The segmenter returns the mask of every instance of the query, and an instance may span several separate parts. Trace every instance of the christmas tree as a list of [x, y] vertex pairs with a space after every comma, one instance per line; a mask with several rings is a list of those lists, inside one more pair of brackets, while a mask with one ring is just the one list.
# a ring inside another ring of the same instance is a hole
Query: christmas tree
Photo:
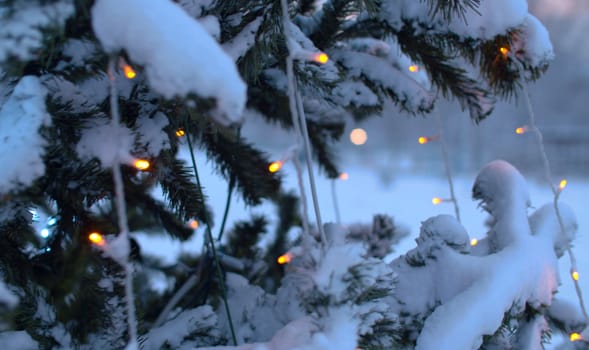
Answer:
[[[523, 176], [507, 162], [495, 161], [483, 168], [474, 182], [473, 196], [490, 215], [488, 236], [475, 246], [457, 217], [442, 215], [424, 219], [416, 247], [385, 264], [393, 245], [408, 233], [389, 216], [375, 214], [371, 225], [346, 226], [321, 222], [311, 161], [331, 180], [340, 176], [335, 147], [347, 120], [361, 120], [386, 113], [393, 106], [406, 114], [429, 116], [439, 99], [455, 99], [477, 124], [489, 116], [497, 99], [508, 99], [544, 73], [553, 55], [546, 29], [528, 10], [525, 0], [327, 0], [323, 1], [229, 0], [4, 0], [0, 2], [0, 186], [0, 342], [4, 349], [193, 349], [407, 349], [539, 348], [555, 330], [580, 336], [587, 322], [574, 306], [553, 298], [558, 286], [557, 260], [568, 249], [577, 227], [574, 210], [556, 201], [528, 215], [529, 197]], [[170, 266], [143, 253], [136, 232], [164, 235], [185, 241], [201, 234], [203, 245], [199, 254], [187, 254]], [[277, 162], [242, 134], [242, 126], [255, 117], [294, 133], [296, 142]], [[195, 153], [203, 154], [227, 183], [225, 213], [211, 212]], [[227, 225], [227, 213], [236, 196], [251, 206], [271, 201], [277, 211]], [[283, 189], [279, 170], [286, 161], [295, 163], [301, 191], [292, 193]], [[306, 161], [315, 215], [309, 219], [302, 161]], [[163, 288], [155, 286], [154, 279], [165, 282]]]

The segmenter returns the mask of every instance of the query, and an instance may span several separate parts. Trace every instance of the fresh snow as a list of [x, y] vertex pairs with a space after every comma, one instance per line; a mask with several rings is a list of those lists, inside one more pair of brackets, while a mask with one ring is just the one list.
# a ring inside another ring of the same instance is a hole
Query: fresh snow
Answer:
[[38, 343], [25, 331], [6, 331], [4, 332], [0, 332], [0, 344], [2, 344], [3, 350], [35, 350], [39, 349]]
[[434, 96], [427, 86], [412, 78], [409, 71], [403, 71], [395, 67], [387, 60], [367, 53], [341, 50], [337, 49], [332, 52], [333, 58], [342, 64], [349, 72], [350, 77], [359, 79], [364, 77], [379, 85], [384, 90], [394, 91], [397, 95], [401, 103], [408, 109], [413, 112], [423, 109], [431, 108], [434, 101]]
[[134, 143], [135, 137], [131, 130], [121, 125], [114, 125], [107, 119], [98, 122], [94, 121], [83, 130], [81, 138], [76, 148], [76, 150], [81, 159], [88, 160], [95, 158], [99, 159], [103, 168], [111, 167], [119, 161], [125, 163], [132, 164], [133, 160], [131, 153]]
[[260, 26], [262, 22], [262, 17], [258, 17], [258, 18], [251, 22], [246, 25], [239, 34], [227, 42], [223, 43], [222, 47], [229, 56], [235, 61], [243, 57], [246, 53], [255, 43], [256, 35]]
[[2, 106], [0, 110], [0, 164], [2, 164], [3, 173], [0, 177], [0, 194], [9, 192], [22, 186], [30, 186], [34, 180], [45, 174], [45, 168], [42, 157], [45, 151], [46, 140], [39, 133], [39, 129], [44, 126], [50, 126], [51, 118], [46, 109], [45, 102], [46, 90], [37, 77], [25, 76], [18, 82], [9, 98]]
[[[538, 66], [545, 65], [554, 58], [554, 53], [551, 41], [547, 30], [541, 22], [537, 18], [528, 13], [523, 24], [523, 47], [522, 47], [524, 56], [529, 63], [533, 66]], [[517, 48], [520, 40], [518, 37], [514, 44]]]
[[139, 117], [136, 123], [136, 131], [138, 134], [140, 143], [144, 145], [147, 151], [147, 153], [153, 156], [157, 156], [162, 150], [169, 149], [170, 147], [168, 134], [163, 130], [168, 124], [168, 119], [162, 112], [157, 112], [154, 116], [150, 117], [146, 115]]
[[2, 280], [2, 276], [0, 274], [0, 304], [2, 304], [6, 307], [11, 308], [15, 307], [18, 303], [19, 301], [19, 297], [12, 292]]
[[522, 24], [528, 12], [527, 0], [481, 0], [476, 10], [467, 7], [464, 16], [455, 15], [448, 23], [439, 13], [432, 21], [426, 1], [402, 0], [397, 1], [382, 1], [381, 6], [381, 17], [393, 27], [399, 29], [404, 25], [403, 20], [416, 20], [422, 23], [434, 24], [434, 28], [441, 32], [453, 32], [464, 38], [491, 39], [495, 36], [501, 34]]
[[465, 37], [485, 39], [492, 39], [495, 35], [503, 34], [508, 30], [517, 27], [523, 23], [528, 13], [528, 9], [527, 0], [481, 0], [479, 5], [476, 10], [471, 9], [467, 9], [464, 19], [459, 16], [455, 16], [450, 23], [449, 30]]
[[[147, 7], [142, 0], [98, 0], [92, 10], [92, 25], [95, 33], [106, 51], [116, 54], [124, 48], [133, 62], [144, 66], [151, 88], [166, 98], [183, 97], [193, 93], [205, 98], [216, 98], [220, 114], [215, 119], [223, 124], [242, 123], [246, 98], [246, 86], [240, 76], [232, 59], [195, 19], [191, 18], [181, 7], [168, 0], [151, 0]], [[122, 8], [132, 9], [132, 11], [121, 11]]]
[[74, 12], [74, 7], [71, 0], [55, 1], [50, 4], [40, 4], [30, 1], [19, 1], [14, 4], [15, 8], [13, 12], [9, 5], [0, 7], [0, 27], [2, 30], [0, 33], [0, 62], [8, 61], [12, 56], [25, 61], [38, 57], [37, 51], [43, 47], [44, 33], [43, 29], [47, 29], [51, 27], [61, 27], [64, 23]]
[[[440, 262], [445, 261], [447, 265], [435, 267], [439, 270], [444, 269], [446, 275], [436, 273], [433, 265], [423, 272], [407, 273], [392, 267], [417, 287], [398, 285], [398, 294], [411, 294], [414, 311], [422, 310], [420, 300], [444, 300], [448, 305], [440, 311], [440, 319], [449, 319], [454, 311], [463, 317], [459, 310], [465, 311], [464, 317], [480, 318], [481, 312], [468, 314], [469, 308], [494, 312], [502, 308], [509, 309], [516, 295], [528, 296], [528, 300], [536, 305], [549, 303], [552, 290], [558, 286], [558, 274], [562, 277], [557, 297], [558, 305], [565, 303], [566, 307], [556, 306], [548, 312], [582, 320], [573, 286], [568, 275], [570, 266], [565, 256], [557, 262], [554, 247], [559, 245], [553, 229], [557, 225], [551, 205], [552, 194], [544, 184], [529, 183], [529, 195], [533, 208], [530, 218], [530, 236], [508, 246], [496, 254], [483, 256], [465, 255], [465, 230], [470, 238], [477, 238], [482, 242], [486, 231], [485, 216], [470, 197], [474, 176], [455, 178], [456, 191], [464, 221], [461, 225], [447, 215], [435, 216], [454, 213], [451, 205], [431, 206], [431, 198], [448, 190], [446, 180], [413, 175], [402, 176], [390, 185], [379, 183], [373, 169], [352, 164], [348, 161], [346, 171], [351, 179], [337, 182], [336, 187], [344, 225], [370, 221], [374, 213], [388, 213], [408, 226], [415, 234], [419, 227], [429, 232], [434, 227], [442, 230], [441, 250], [437, 250]], [[139, 239], [145, 254], [153, 254], [172, 262], [180, 252], [187, 252], [200, 247], [199, 236], [183, 244], [160, 239], [151, 242], [146, 235], [134, 234]], [[210, 205], [217, 210], [223, 210], [226, 183], [211, 172], [204, 171], [202, 180], [208, 191]], [[589, 184], [576, 179], [569, 179], [569, 184], [561, 198], [575, 208], [582, 206], [589, 190]], [[331, 181], [318, 177], [319, 203], [326, 222], [335, 220], [330, 193]], [[268, 203], [258, 208], [245, 208], [238, 199], [230, 209], [229, 222], [247, 219], [250, 215], [273, 211], [272, 205]], [[464, 332], [472, 332], [463, 342], [477, 343], [481, 334], [473, 331], [474, 325], [490, 328], [497, 319], [494, 315], [493, 320], [457, 323]], [[385, 260], [395, 260], [416, 246], [412, 239], [405, 239], [393, 247], [394, 251]], [[560, 207], [567, 227], [567, 237], [571, 237], [576, 226], [574, 216], [567, 205], [562, 202]], [[297, 189], [296, 178], [291, 164], [287, 163], [282, 171], [286, 178], [286, 188]], [[581, 272], [589, 267], [589, 260], [583, 255], [578, 255], [578, 267]], [[574, 240], [576, 247], [587, 246], [587, 237], [583, 235]], [[532, 336], [541, 324], [536, 323], [527, 328]], [[519, 176], [508, 171], [506, 175], [516, 184]], [[330, 278], [322, 272], [318, 280], [329, 284]], [[578, 224], [581, 229], [589, 223], [581, 216]], [[295, 308], [289, 311], [290, 319], [297, 319]], [[204, 155], [197, 154], [197, 162], [205, 164]], [[439, 295], [433, 299], [426, 294], [435, 290]], [[535, 292], [539, 286], [547, 292], [541, 295]], [[510, 285], [497, 291], [496, 285]], [[428, 333], [438, 329], [430, 324]], [[553, 335], [553, 342], [558, 343], [558, 335]], [[432, 226], [428, 218], [439, 222]], [[467, 287], [477, 280], [476, 287]], [[276, 296], [280, 299], [288, 299], [288, 296]], [[257, 349], [243, 346], [238, 349]], [[430, 279], [433, 273], [438, 280]], [[518, 195], [525, 198], [524, 192]]]

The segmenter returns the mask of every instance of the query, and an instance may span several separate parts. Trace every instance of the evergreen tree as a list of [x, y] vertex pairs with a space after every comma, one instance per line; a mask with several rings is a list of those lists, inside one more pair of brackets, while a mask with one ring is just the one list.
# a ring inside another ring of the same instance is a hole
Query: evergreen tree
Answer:
[[[428, 115], [439, 98], [457, 99], [476, 124], [491, 114], [495, 99], [513, 97], [519, 85], [539, 78], [553, 55], [544, 27], [527, 11], [526, 1], [466, 0], [304, 0], [288, 2], [288, 21], [284, 21], [279, 0], [0, 0], [0, 157], [3, 167], [0, 183], [0, 340], [11, 348], [124, 348], [133, 336], [130, 303], [137, 308], [139, 346], [149, 349], [213, 346], [262, 342], [271, 348], [339, 348], [386, 349], [421, 345], [417, 335], [441, 298], [418, 313], [397, 308], [396, 287], [409, 288], [401, 272], [381, 260], [404, 233], [391, 218], [376, 216], [372, 227], [344, 229], [327, 225], [327, 242], [323, 242], [313, 226], [293, 241], [288, 234], [291, 229], [304, 227], [298, 196], [283, 191], [279, 174], [268, 171], [269, 156], [240, 134], [241, 125], [253, 113], [287, 130], [300, 128], [291, 117], [287, 55], [294, 59], [295, 84], [306, 119], [313, 156], [327, 177], [336, 179], [340, 172], [332, 146], [341, 137], [347, 118], [359, 120], [382, 114], [391, 103], [410, 115]], [[270, 199], [276, 204], [278, 225], [268, 248], [259, 248], [258, 241], [269, 230], [267, 217], [255, 217], [226, 230], [223, 213], [211, 213], [206, 204], [206, 184], [199, 181], [197, 163], [181, 160], [180, 150], [202, 151], [228, 183], [228, 204], [234, 191], [252, 207]], [[154, 232], [187, 241], [195, 234], [190, 221], [206, 226], [205, 248], [200, 256], [185, 256], [172, 268], [141, 253], [140, 243], [122, 232]], [[443, 254], [465, 254], [455, 236], [422, 231], [423, 245], [403, 258], [405, 268], [431, 264]], [[546, 305], [518, 305], [504, 317], [518, 320], [517, 328], [497, 328], [486, 344], [496, 344], [503, 330], [517, 332], [547, 315]], [[147, 283], [155, 273], [164, 276], [173, 285], [161, 294]], [[568, 331], [584, 326], [554, 316], [549, 319]], [[117, 200], [119, 163], [125, 208]], [[291, 265], [276, 265], [275, 259], [286, 251]], [[126, 280], [133, 266], [134, 292], [130, 296]], [[343, 265], [337, 260], [346, 253], [351, 258]], [[486, 202], [489, 198], [485, 191], [474, 194]], [[210, 233], [220, 227], [217, 240]], [[162, 190], [163, 200], [153, 193]]]

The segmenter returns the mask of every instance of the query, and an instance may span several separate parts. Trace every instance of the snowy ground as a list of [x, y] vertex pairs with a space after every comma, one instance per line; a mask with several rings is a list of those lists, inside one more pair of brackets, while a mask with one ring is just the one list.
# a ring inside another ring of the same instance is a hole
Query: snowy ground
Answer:
[[[383, 181], [382, 171], [378, 174], [374, 169], [358, 164], [350, 164], [346, 170], [349, 175], [348, 181], [338, 180], [335, 185], [343, 224], [362, 223], [371, 223], [373, 214], [388, 214], [394, 217], [397, 222], [410, 228], [411, 235], [394, 247], [395, 251], [390, 258], [403, 253], [415, 246], [414, 237], [418, 233], [421, 222], [432, 216], [439, 214], [454, 214], [454, 208], [449, 202], [434, 206], [430, 200], [434, 197], [449, 198], [448, 184], [446, 178], [407, 174], [396, 176], [394, 180]], [[579, 226], [574, 248], [582, 281], [584, 274], [589, 273], [589, 256], [583, 252], [589, 245], [589, 238], [586, 233], [589, 226], [589, 217], [585, 215], [585, 202], [589, 196], [589, 180], [569, 178], [567, 186], [561, 196], [561, 201], [568, 203], [576, 210]], [[462, 222], [472, 238], [484, 237], [486, 230], [484, 226], [485, 215], [470, 198], [472, 185], [476, 174], [456, 177], [454, 181]], [[200, 252], [202, 239], [202, 226], [193, 240], [182, 244], [177, 241], [148, 237], [144, 235], [138, 235], [144, 253], [156, 255], [172, 263], [181, 252]], [[197, 158], [201, 173], [201, 178], [208, 197], [208, 203], [218, 215], [222, 213], [226, 198], [227, 184], [206, 166], [206, 160], [202, 156]], [[335, 212], [332, 199], [332, 182], [317, 175], [319, 201], [323, 222], [335, 221]], [[246, 208], [238, 196], [234, 197], [228, 220], [228, 228], [235, 220], [248, 219], [252, 213], [265, 213], [270, 220], [274, 215], [274, 207], [268, 203], [256, 208]], [[574, 287], [569, 275], [570, 264], [566, 254], [560, 261], [560, 269], [562, 284], [558, 293], [561, 298], [576, 301]], [[552, 200], [552, 195], [546, 184], [529, 182], [533, 208], [537, 208]], [[291, 163], [287, 163], [281, 172], [285, 177], [286, 187], [297, 191], [295, 170]], [[309, 218], [314, 221], [311, 202], [309, 198]], [[557, 345], [562, 341], [561, 337], [555, 335], [552, 343]], [[589, 295], [589, 289], [586, 284], [582, 283], [584, 295]], [[222, 218], [217, 217], [217, 223]]]

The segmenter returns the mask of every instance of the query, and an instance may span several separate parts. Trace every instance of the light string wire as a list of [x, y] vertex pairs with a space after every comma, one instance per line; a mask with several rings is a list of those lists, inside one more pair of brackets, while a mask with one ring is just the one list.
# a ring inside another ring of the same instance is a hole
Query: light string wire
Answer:
[[[152, 326], [152, 329], [161, 326], [166, 321], [168, 316], [171, 311], [184, 296], [196, 285], [202, 274], [205, 265], [202, 263], [198, 265], [196, 274], [191, 274], [176, 292], [161, 311], [156, 320]], [[228, 184], [228, 192], [225, 205], [224, 213], [219, 230], [217, 241], [220, 242], [225, 228], [232, 200], [232, 196], [235, 185], [235, 178], [231, 177]], [[240, 129], [238, 129], [238, 137], [240, 134]]]
[[[538, 148], [542, 161], [545, 180], [549, 186], [553, 194], [553, 204], [562, 236], [566, 238], [566, 229], [560, 211], [558, 203], [561, 191], [556, 188], [552, 180], [551, 166], [545, 148], [543, 138], [543, 134], [537, 126], [535, 116], [526, 82], [524, 80], [524, 69], [523, 64], [510, 54], [513, 61], [517, 64], [520, 75], [522, 79], [521, 84], [521, 91], [524, 98], [529, 119], [528, 123], [530, 128], [534, 133]], [[578, 280], [573, 277], [573, 281], [581, 310], [586, 321], [587, 325], [584, 331], [589, 331], [589, 317], [587, 313], [581, 288]], [[571, 247], [571, 243], [567, 238], [566, 250], [569, 257], [571, 266], [570, 273], [578, 271], [577, 266], [576, 259]]]
[[460, 212], [457, 198], [455, 195], [454, 187], [453, 178], [451, 170], [448, 151], [447, 144], [444, 137], [443, 126], [442, 120], [439, 112], [436, 108], [434, 114], [437, 122], [439, 139], [440, 144], [444, 162], [445, 166], [445, 171], [448, 183], [450, 195], [450, 200], [453, 204], [455, 212], [456, 218], [461, 223]]
[[[118, 145], [114, 163], [112, 168], [113, 172], [113, 179], [115, 187], [115, 201], [117, 213], [119, 229], [119, 244], [123, 244], [124, 256], [114, 260], [118, 262], [124, 269], [124, 284], [129, 337], [129, 343], [126, 349], [137, 349], [137, 325], [135, 305], [133, 290], [133, 268], [129, 260], [129, 232], [124, 191], [124, 186], [120, 166], [120, 156], [118, 151], [121, 147], [121, 139], [119, 134], [116, 141]], [[118, 103], [118, 95], [116, 83], [115, 57], [110, 57], [108, 67], [108, 73], [110, 85], [110, 106], [113, 129], [119, 132], [120, 128], [120, 117]]]
[[196, 186], [200, 196], [203, 201], [203, 211], [206, 236], [205, 239], [205, 245], [208, 240], [215, 264], [218, 280], [219, 278], [219, 286], [221, 290], [221, 294], [230, 329], [232, 340], [235, 346], [238, 346], [231, 313], [227, 299], [227, 296], [223, 273], [221, 267], [215, 244], [211, 230], [209, 217], [206, 207], [204, 194], [202, 190], [201, 183], [195, 158], [189, 130], [187, 128], [186, 136], [191, 158], [192, 165], [196, 182]]
[[327, 243], [325, 233], [323, 228], [315, 183], [313, 172], [309, 137], [308, 136], [308, 130], [300, 95], [297, 90], [296, 81], [293, 68], [295, 51], [292, 44], [289, 32], [289, 27], [291, 23], [288, 11], [287, 0], [281, 0], [281, 6], [283, 18], [282, 22], [284, 35], [286, 39], [288, 54], [286, 58], [286, 69], [288, 84], [289, 109], [291, 114], [293, 126], [297, 135], [297, 142], [300, 146], [300, 141], [302, 138], [308, 170], [308, 175], [311, 187], [311, 191], [317, 224], [317, 227], [324, 247]]

